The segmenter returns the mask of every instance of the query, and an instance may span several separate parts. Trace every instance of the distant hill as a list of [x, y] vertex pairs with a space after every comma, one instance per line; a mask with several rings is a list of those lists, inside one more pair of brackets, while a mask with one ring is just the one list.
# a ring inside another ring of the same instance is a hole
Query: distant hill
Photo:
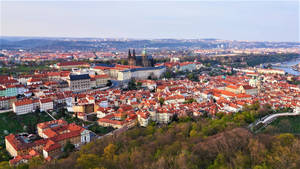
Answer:
[[267, 48], [265, 47], [276, 48], [299, 47], [300, 43], [296, 42], [257, 42], [235, 41], [218, 40], [213, 38], [205, 39], [165, 39], [143, 40], [136, 40], [132, 39], [128, 40], [113, 39], [91, 38], [66, 38], [32, 37], [8, 37], [2, 36], [0, 39], [0, 49], [20, 49], [55, 50], [59, 49], [66, 50], [110, 50], [111, 48], [115, 48], [119, 50], [126, 50], [129, 48], [163, 48], [174, 49], [193, 48], [197, 49], [201, 48], [203, 49], [218, 48], [221, 46], [224, 48]]

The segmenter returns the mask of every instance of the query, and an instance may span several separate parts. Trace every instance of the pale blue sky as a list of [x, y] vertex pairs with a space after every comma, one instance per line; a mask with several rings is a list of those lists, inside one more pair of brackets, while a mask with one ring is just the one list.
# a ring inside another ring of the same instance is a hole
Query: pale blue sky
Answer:
[[33, 1], [29, 2], [13, 1], [1, 1], [1, 36], [33, 36], [78, 37], [143, 38], [214, 38], [231, 40], [286, 41], [299, 41], [299, 1], [267, 1], [263, 2], [257, 1], [228, 1], [224, 2], [216, 1], [185, 2], [155, 1], [150, 2], [124, 1], [119, 2], [91, 1], [87, 2], [81, 1], [72, 2], [68, 1], [61, 2], [55, 1]]

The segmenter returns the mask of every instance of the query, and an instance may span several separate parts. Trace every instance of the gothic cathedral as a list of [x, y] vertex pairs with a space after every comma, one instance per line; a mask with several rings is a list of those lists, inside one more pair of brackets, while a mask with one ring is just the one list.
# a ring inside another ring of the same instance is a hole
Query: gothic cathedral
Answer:
[[149, 67], [153, 67], [154, 65], [153, 58], [151, 56], [147, 56], [145, 48], [142, 52], [142, 55], [140, 56], [136, 56], [135, 51], [135, 49], [132, 50], [132, 55], [130, 50], [129, 48], [128, 55], [128, 62], [130, 66], [136, 66]]

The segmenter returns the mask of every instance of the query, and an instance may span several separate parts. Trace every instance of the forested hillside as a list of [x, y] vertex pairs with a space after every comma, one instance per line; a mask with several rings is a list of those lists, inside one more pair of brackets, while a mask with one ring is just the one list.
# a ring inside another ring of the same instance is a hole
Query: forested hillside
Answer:
[[[39, 159], [32, 160], [28, 165], [19, 166], [19, 168], [60, 169], [88, 169], [92, 168], [107, 169], [129, 169], [127, 168], [142, 169], [146, 168], [153, 169], [167, 168], [190, 169], [202, 168], [217, 169], [248, 169], [265, 169], [269, 168], [276, 169], [300, 169], [300, 140], [297, 136], [285, 133], [279, 134], [260, 134], [254, 135], [245, 127], [256, 118], [269, 111], [271, 111], [265, 106], [254, 105], [247, 107], [241, 112], [234, 115], [228, 115], [218, 114], [215, 119], [202, 117], [198, 119], [186, 118], [182, 118], [169, 124], [164, 126], [150, 125], [147, 128], [137, 127], [126, 132], [117, 137], [108, 137], [91, 143], [84, 146], [77, 152], [71, 154], [68, 158], [56, 160], [43, 165]], [[6, 166], [3, 162], [2, 167]]]

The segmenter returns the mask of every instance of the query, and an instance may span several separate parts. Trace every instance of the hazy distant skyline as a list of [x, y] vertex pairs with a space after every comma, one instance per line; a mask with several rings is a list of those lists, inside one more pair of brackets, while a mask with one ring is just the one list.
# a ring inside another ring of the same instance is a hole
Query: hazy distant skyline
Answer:
[[161, 1], [147, 2], [136, 1], [106, 2], [92, 1], [88, 2], [80, 1], [73, 2], [67, 1], [63, 2], [55, 1], [42, 2], [36, 1], [29, 2], [5, 1], [1, 1], [1, 36], [35, 36], [58, 37], [81, 37], [104, 38], [127, 38], [148, 39], [169, 38], [188, 39], [211, 38], [231, 40], [272, 41], [299, 41], [299, 1], [268, 1], [262, 2], [258, 1], [246, 2], [237, 1], [219, 2], [215, 1], [207, 2], [165, 2]]

